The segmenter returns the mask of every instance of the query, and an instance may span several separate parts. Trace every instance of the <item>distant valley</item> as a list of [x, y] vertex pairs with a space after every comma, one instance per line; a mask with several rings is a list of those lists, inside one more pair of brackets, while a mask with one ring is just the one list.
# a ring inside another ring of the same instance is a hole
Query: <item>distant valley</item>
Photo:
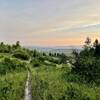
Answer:
[[45, 47], [33, 46], [29, 46], [31, 47], [26, 47], [33, 50], [35, 49], [40, 52], [45, 52], [50, 53], [48, 52], [55, 53], [60, 53], [71, 54], [73, 50], [77, 50], [79, 53], [82, 49], [82, 46], [57, 46], [49, 47]]

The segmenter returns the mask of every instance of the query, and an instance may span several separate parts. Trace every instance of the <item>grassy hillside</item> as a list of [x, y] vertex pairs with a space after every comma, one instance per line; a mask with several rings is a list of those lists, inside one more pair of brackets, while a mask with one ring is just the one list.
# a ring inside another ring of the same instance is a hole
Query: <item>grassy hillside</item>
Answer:
[[19, 73], [7, 74], [3, 76], [0, 76], [0, 100], [22, 100], [22, 99], [24, 96], [24, 90], [26, 78], [26, 74], [27, 76], [26, 72], [21, 72]]
[[[65, 71], [62, 69], [48, 68], [44, 69], [46, 68], [42, 68], [40, 69], [34, 69], [33, 72], [33, 95], [35, 99], [36, 100], [99, 100], [100, 96], [100, 88], [98, 87], [93, 87], [88, 85], [90, 84], [84, 84], [80, 83], [82, 84], [75, 82], [73, 82], [66, 80], [67, 79], [63, 77], [63, 75]], [[67, 78], [71, 77], [67, 75], [66, 77], [69, 77]]]
[[30, 72], [32, 76], [32, 86], [31, 88], [33, 100], [100, 100], [100, 58], [98, 50], [99, 50], [99, 43], [98, 45], [97, 43], [95, 47], [92, 47], [86, 44], [85, 48], [80, 52], [73, 51], [73, 55], [69, 56], [65, 54], [53, 53], [54, 54], [51, 53], [39, 52], [35, 50], [31, 50], [21, 47], [19, 42], [15, 43], [17, 44], [11, 45], [6, 45], [3, 43], [0, 44], [0, 100], [23, 100], [25, 95], [25, 84], [27, 79], [27, 75], [29, 71]]

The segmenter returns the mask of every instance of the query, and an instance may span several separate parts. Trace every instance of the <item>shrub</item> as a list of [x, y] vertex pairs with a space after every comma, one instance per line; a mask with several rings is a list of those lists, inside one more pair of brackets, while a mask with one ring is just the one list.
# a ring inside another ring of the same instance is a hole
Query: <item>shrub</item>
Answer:
[[58, 99], [61, 100], [95, 100], [93, 99], [89, 96], [83, 91], [82, 92], [81, 88], [74, 86], [74, 84], [72, 85], [71, 83], [67, 88], [67, 89], [63, 95], [61, 95], [63, 96]]
[[0, 80], [0, 100], [8, 100], [9, 96], [9, 93], [11, 95], [13, 93], [12, 86], [11, 82], [10, 82], [5, 79], [6, 80], [1, 81], [3, 80]]
[[75, 87], [71, 85], [67, 88], [69, 89], [66, 91], [66, 96], [67, 94], [66, 98], [68, 98], [65, 100], [91, 100], [91, 98], [87, 95], [83, 93], [82, 94], [82, 90]]
[[35, 67], [39, 67], [41, 65], [38, 63], [34, 63], [33, 66]]
[[16, 71], [20, 71], [24, 69], [26, 69], [26, 64], [23, 62], [21, 62], [16, 59], [5, 58], [4, 61], [0, 62], [0, 73], [1, 75], [11, 72]]
[[15, 57], [23, 60], [29, 60], [29, 54], [28, 56], [27, 52], [19, 50], [20, 51], [14, 51], [16, 52], [12, 55]]
[[96, 82], [99, 78], [100, 80], [100, 59], [96, 59], [95, 57], [80, 57], [75, 64], [75, 68], [74, 66], [72, 72], [74, 72], [85, 79], [87, 82]]
[[77, 74], [83, 78], [88, 82], [91, 83], [91, 82], [94, 83], [94, 82], [100, 84], [100, 82], [98, 81], [100, 78], [100, 57], [98, 53], [98, 50], [96, 49], [100, 49], [100, 47], [99, 43], [96, 42], [94, 47], [89, 44], [88, 43], [90, 43], [88, 38], [86, 42], [87, 44], [86, 44], [84, 48], [80, 53], [74, 52], [75, 60], [74, 67], [72, 68], [72, 72], [76, 73]]
[[40, 59], [38, 60], [44, 62], [45, 61], [45, 57], [40, 56], [38, 59]]

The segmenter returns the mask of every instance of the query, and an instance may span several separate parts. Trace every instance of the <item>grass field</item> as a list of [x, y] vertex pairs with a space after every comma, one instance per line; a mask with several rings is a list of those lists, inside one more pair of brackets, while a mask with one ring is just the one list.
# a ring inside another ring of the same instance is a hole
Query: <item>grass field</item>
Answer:
[[[64, 54], [47, 54], [43, 52], [39, 52], [35, 50], [31, 51], [20, 46], [16, 47], [17, 46], [12, 46], [10, 50], [5, 52], [5, 47], [1, 54], [0, 52], [0, 100], [23, 100], [25, 96], [25, 91], [27, 88], [25, 87], [27, 82], [28, 76], [29, 75], [31, 76], [28, 83], [32, 85], [32, 87], [30, 87], [31, 95], [33, 99], [34, 100], [100, 100], [100, 81], [99, 76], [100, 65], [100, 60], [97, 56], [97, 58], [92, 55], [93, 51], [91, 52], [84, 51], [79, 54], [75, 53], [77, 55], [75, 56], [80, 55], [76, 58], [73, 56], [68, 56]], [[75, 66], [75, 60], [77, 64]], [[6, 45], [3, 46], [6, 47]], [[93, 49], [94, 48], [90, 49], [93, 50]]]
[[27, 73], [25, 72], [19, 72], [21, 73], [16, 73], [4, 75], [5, 76], [0, 76], [0, 100], [22, 100], [24, 96], [24, 91], [26, 78], [27, 76], [26, 77]]
[[[58, 69], [54, 67], [50, 66], [44, 66], [42, 67], [33, 69], [33, 96], [35, 99], [36, 100], [99, 100], [100, 98], [100, 87], [90, 86], [88, 84], [84, 84], [80, 83], [82, 84], [76, 82], [66, 81], [66, 80], [63, 76], [65, 72], [65, 69], [61, 68], [62, 69]], [[68, 73], [66, 77], [68, 77], [69, 79], [70, 75], [69, 77]], [[69, 66], [67, 69], [69, 73]]]

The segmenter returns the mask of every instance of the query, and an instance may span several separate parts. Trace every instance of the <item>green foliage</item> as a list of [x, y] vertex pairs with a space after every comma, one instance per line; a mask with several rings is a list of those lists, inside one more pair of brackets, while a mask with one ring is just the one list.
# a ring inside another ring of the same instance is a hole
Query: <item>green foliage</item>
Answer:
[[19, 50], [21, 49], [17, 50], [16, 50], [13, 55], [13, 56], [22, 60], [29, 60], [30, 57], [29, 56], [27, 52], [23, 50]]
[[12, 46], [12, 49], [15, 50], [21, 48], [20, 43], [18, 40], [15, 45], [14, 43]]
[[32, 65], [35, 67], [39, 67], [41, 65], [37, 62], [36, 62]]
[[[53, 67], [43, 67], [39, 68], [33, 69], [33, 96], [35, 96], [34, 100], [99, 100], [100, 96], [100, 89], [99, 87], [95, 87], [91, 85], [86, 84], [84, 83], [85, 84], [80, 83], [78, 79], [81, 77], [77, 76], [79, 75], [75, 76], [68, 72], [67, 76], [64, 78], [62, 77], [64, 76], [62, 76], [65, 71], [66, 70], [57, 69]], [[67, 81], [66, 78], [69, 78]], [[71, 78], [73, 79], [70, 79]]]
[[32, 59], [31, 62], [32, 67], [40, 67], [41, 64], [39, 60], [38, 62], [38, 59]]
[[23, 92], [24, 92], [25, 83], [26, 77], [25, 73], [17, 73], [19, 74], [16, 73], [14, 74], [8, 74], [5, 76], [0, 77], [0, 100], [22, 100], [23, 96], [24, 96]]
[[38, 56], [38, 60], [42, 62], [46, 61], [45, 60], [45, 57], [44, 56], [40, 56], [39, 58]]
[[90, 40], [88, 39], [86, 43], [87, 43], [84, 49], [79, 53], [76, 52], [75, 54], [74, 52], [75, 60], [74, 66], [76, 67], [73, 67], [72, 72], [73, 74], [73, 72], [77, 74], [81, 77], [85, 79], [86, 81], [90, 83], [93, 82], [99, 84], [100, 82], [99, 78], [100, 80], [100, 57], [98, 51], [97, 53], [98, 49], [100, 51], [99, 47], [100, 47], [99, 43], [97, 41], [93, 44], [95, 44], [95, 47], [90, 46]]
[[20, 61], [16, 59], [4, 58], [4, 61], [0, 62], [0, 73], [1, 75], [15, 71], [19, 71], [27, 69], [26, 68], [26, 64], [24, 62], [20, 62]]
[[86, 93], [82, 92], [83, 91], [79, 88], [73, 85], [69, 85], [67, 88], [66, 92], [65, 90], [65, 95], [64, 95], [58, 100], [91, 100], [91, 96], [90, 98]]
[[11, 45], [6, 45], [3, 43], [0, 44], [0, 100], [22, 100], [24, 96], [24, 91], [27, 73], [25, 72], [28, 68], [32, 74], [32, 89], [33, 99], [36, 100], [99, 100], [100, 98], [100, 48], [100, 44], [97, 39], [92, 46], [91, 44], [91, 40], [88, 38], [86, 39], [84, 48], [81, 52], [73, 51], [74, 56], [72, 57], [67, 57], [67, 55], [63, 54], [56, 53], [52, 54], [52, 53], [47, 54], [43, 52], [39, 52], [36, 50], [31, 50], [21, 47], [20, 43], [18, 40], [15, 45], [9, 46]]
[[82, 90], [76, 87], [73, 86], [75, 85], [70, 85], [67, 90], [65, 94], [66, 94], [66, 99], [64, 100], [92, 100], [89, 98], [92, 98], [87, 95], [88, 94], [82, 93]]
[[37, 50], [33, 50], [32, 54], [32, 58], [33, 56], [34, 58], [39, 56], [39, 52]]
[[60, 62], [59, 60], [60, 65], [61, 63], [66, 64], [67, 62], [67, 57], [63, 52], [60, 56]]
[[7, 53], [11, 52], [11, 46], [9, 45], [5, 45], [2, 41], [0, 44], [0, 53]]
[[[48, 90], [48, 83], [46, 81], [42, 80], [37, 76], [39, 75], [35, 75], [34, 77], [34, 81], [35, 81], [33, 84], [33, 92], [34, 100], [44, 100], [45, 98], [45, 96], [44, 96], [46, 93], [47, 88]], [[49, 98], [49, 97], [48, 96], [48, 98]]]

